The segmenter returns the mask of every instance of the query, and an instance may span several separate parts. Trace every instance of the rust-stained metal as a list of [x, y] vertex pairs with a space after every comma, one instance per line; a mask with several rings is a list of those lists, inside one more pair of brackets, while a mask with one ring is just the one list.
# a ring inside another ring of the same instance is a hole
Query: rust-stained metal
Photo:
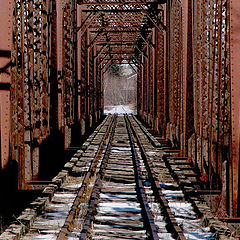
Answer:
[[49, 71], [47, 67], [49, 64], [49, 53], [48, 49], [50, 45], [50, 41], [48, 29], [49, 21], [47, 16], [48, 8], [46, 1], [42, 1], [39, 5], [33, 2], [27, 3], [20, 0], [14, 3], [13, 29], [14, 33], [12, 52], [12, 88], [11, 95], [12, 107], [11, 111], [12, 117], [11, 146], [11, 157], [18, 162], [20, 172], [19, 179], [19, 188], [23, 189], [30, 188], [27, 181], [36, 180], [39, 169], [39, 146], [48, 136], [50, 132], [49, 115], [50, 107], [49, 96]]
[[[116, 116], [114, 116], [110, 121], [109, 125], [107, 127], [106, 132], [102, 139], [98, 149], [95, 156], [92, 160], [90, 164], [91, 164], [90, 170], [86, 175], [82, 184], [78, 191], [77, 195], [70, 210], [63, 226], [62, 226], [60, 231], [57, 237], [58, 240], [62, 239], [66, 239], [67, 235], [71, 232], [73, 231], [74, 223], [75, 218], [80, 214], [80, 207], [79, 207], [81, 202], [85, 196], [86, 192], [89, 191], [89, 183], [93, 180], [93, 176], [98, 179], [98, 183], [100, 180], [101, 175], [97, 170], [97, 166], [99, 163], [102, 157], [103, 157], [101, 166], [101, 168], [103, 164], [103, 170], [106, 164], [108, 157], [113, 135], [114, 134], [114, 130], [116, 126]], [[94, 207], [96, 203], [97, 199], [95, 199], [94, 204], [91, 205], [91, 207]], [[104, 151], [105, 149], [104, 148], [106, 147], [106, 151]], [[94, 183], [97, 184], [97, 181]]]
[[10, 0], [6, 1], [2, 0], [0, 2], [1, 7], [0, 12], [0, 20], [1, 24], [0, 39], [0, 169], [5, 169], [9, 161], [9, 145], [10, 137], [9, 133], [10, 125], [10, 90], [11, 84], [10, 86], [11, 80], [10, 74], [11, 58], [12, 36], [12, 3]]
[[230, 46], [231, 50], [230, 54], [231, 58], [230, 60], [231, 66], [231, 111], [232, 143], [231, 145], [232, 149], [231, 160], [229, 164], [230, 170], [230, 179], [232, 180], [229, 185], [230, 199], [232, 203], [232, 208], [230, 214], [232, 216], [239, 216], [239, 202], [238, 198], [239, 194], [239, 163], [240, 157], [239, 153], [240, 121], [240, 91], [239, 93], [240, 85], [240, 63], [239, 59], [240, 49], [239, 19], [240, 9], [240, 2], [231, 0], [230, 3], [230, 15], [229, 13], [230, 21]]
[[[238, 216], [238, 201], [239, 151], [239, 138], [238, 134], [239, 116], [239, 106], [238, 81], [237, 52], [238, 47], [237, 22], [238, 11], [239, 7], [236, 2], [225, 0], [218, 0], [201, 2], [194, 0], [178, 1], [172, 0], [167, 3], [164, 11], [166, 18], [162, 21], [167, 27], [166, 36], [157, 42], [158, 63], [165, 53], [163, 69], [157, 68], [157, 81], [163, 81], [156, 87], [157, 103], [153, 108], [149, 94], [154, 95], [150, 89], [154, 81], [152, 68], [154, 63], [150, 49], [152, 45], [142, 39], [146, 45], [143, 49], [150, 60], [142, 59], [143, 63], [138, 78], [138, 94], [139, 98], [138, 107], [138, 113], [150, 128], [160, 131], [161, 135], [167, 137], [174, 146], [183, 150], [183, 154], [193, 158], [194, 165], [199, 168], [203, 178], [206, 179], [207, 187], [212, 190], [222, 190], [218, 214], [224, 216]], [[158, 118], [158, 129], [152, 122], [152, 115], [156, 110]], [[164, 50], [159, 50], [161, 43]], [[163, 34], [164, 30], [156, 33]]]
[[74, 39], [74, 19], [72, 2], [53, 1], [49, 2], [44, 0], [38, 3], [31, 1], [29, 3], [19, 0], [13, 3], [13, 25], [12, 64], [11, 113], [12, 118], [11, 127], [11, 159], [17, 161], [19, 169], [19, 176], [18, 183], [20, 189], [30, 189], [33, 187], [31, 182], [38, 179], [39, 173], [40, 148], [49, 138], [53, 138], [61, 132], [64, 137], [64, 144], [65, 148], [69, 147], [71, 143], [71, 129], [74, 119], [74, 93], [73, 89], [75, 80]]
[[[229, 65], [230, 59], [228, 43], [229, 41], [229, 6], [228, 1], [222, 1], [208, 2], [201, 4], [197, 1], [193, 3], [193, 23], [194, 21], [193, 30], [193, 44], [193, 83], [194, 111], [195, 133], [195, 144], [191, 147], [195, 149], [195, 156], [196, 162], [201, 170], [202, 174], [207, 174], [210, 188], [214, 188], [221, 189], [221, 183], [222, 175], [228, 175], [228, 173], [223, 171], [222, 165], [225, 161], [229, 162], [230, 158], [230, 141], [231, 137], [230, 120], [230, 72]], [[227, 209], [222, 210], [227, 212]]]
[[[123, 1], [120, 5], [118, 1], [109, 1], [109, 3], [102, 1], [95, 2], [83, 1], [77, 1], [80, 6], [79, 11], [80, 18], [77, 29], [80, 37], [78, 41], [81, 43], [81, 60], [81, 74], [80, 85], [82, 98], [81, 111], [82, 121], [85, 126], [91, 126], [92, 119], [96, 119], [96, 112], [93, 107], [98, 104], [93, 104], [95, 100], [99, 101], [99, 96], [95, 97], [97, 92], [102, 96], [101, 90], [94, 91], [92, 87], [100, 78], [100, 84], [96, 84], [96, 88], [102, 84], [101, 74], [103, 74], [107, 71], [111, 64], [126, 64], [131, 61], [133, 64], [144, 65], [143, 60], [139, 58], [142, 54], [145, 58], [149, 58], [146, 49], [148, 45], [149, 51], [153, 63], [155, 58], [154, 29], [161, 31], [165, 28], [163, 21], [163, 11], [161, 6], [155, 1], [148, 1], [143, 3], [140, 1], [133, 1], [127, 2]], [[148, 81], [152, 81], [154, 76], [154, 66], [150, 64], [150, 60], [148, 60], [148, 70], [151, 75]], [[154, 101], [154, 95], [149, 92], [148, 98], [153, 97], [152, 102], [152, 106]], [[149, 91], [152, 85], [149, 83], [148, 87]], [[148, 105], [149, 113], [152, 107]], [[99, 66], [103, 63], [103, 67]], [[98, 66], [96, 70], [94, 66]], [[151, 72], [149, 71], [151, 67]]]

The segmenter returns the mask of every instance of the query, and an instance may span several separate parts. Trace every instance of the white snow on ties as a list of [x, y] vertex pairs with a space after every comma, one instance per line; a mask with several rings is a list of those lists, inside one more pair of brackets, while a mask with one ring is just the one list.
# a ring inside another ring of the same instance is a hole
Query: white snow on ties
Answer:
[[136, 110], [132, 110], [129, 105], [118, 105], [116, 106], [111, 106], [111, 108], [109, 107], [108, 109], [104, 109], [104, 113], [105, 115], [110, 114], [114, 114], [116, 113], [121, 115], [122, 114], [136, 114]]

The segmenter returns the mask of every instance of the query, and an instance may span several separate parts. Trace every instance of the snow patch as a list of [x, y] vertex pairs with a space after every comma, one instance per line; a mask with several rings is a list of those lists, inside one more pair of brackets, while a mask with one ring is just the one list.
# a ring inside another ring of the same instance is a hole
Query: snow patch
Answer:
[[105, 115], [112, 114], [117, 114], [121, 115], [126, 114], [134, 114], [134, 115], [136, 114], [136, 110], [134, 110], [130, 107], [132, 106], [126, 105], [118, 105], [116, 106], [111, 106], [105, 107], [104, 112]]

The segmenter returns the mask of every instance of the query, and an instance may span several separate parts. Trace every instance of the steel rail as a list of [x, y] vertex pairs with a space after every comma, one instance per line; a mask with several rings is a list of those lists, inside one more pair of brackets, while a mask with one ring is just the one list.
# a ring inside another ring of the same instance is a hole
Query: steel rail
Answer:
[[162, 210], [165, 216], [167, 221], [170, 225], [174, 234], [175, 238], [179, 240], [186, 240], [186, 238], [183, 233], [182, 229], [180, 227], [177, 223], [175, 218], [168, 204], [168, 202], [164, 196], [162, 189], [157, 179], [157, 177], [154, 171], [153, 172], [153, 167], [150, 159], [146, 153], [145, 149], [140, 139], [138, 134], [137, 134], [133, 125], [128, 116], [124, 116], [129, 125], [133, 133], [133, 134], [137, 141], [141, 154], [143, 160], [147, 169], [151, 183], [153, 187], [153, 192], [157, 200], [161, 205], [162, 206]]
[[114, 122], [112, 127], [111, 128], [111, 132], [107, 145], [106, 149], [104, 153], [103, 159], [101, 163], [99, 171], [97, 175], [97, 178], [95, 182], [93, 192], [92, 192], [88, 207], [87, 214], [85, 218], [83, 228], [81, 233], [79, 239], [84, 240], [88, 239], [89, 234], [89, 230], [91, 226], [93, 215], [94, 217], [94, 212], [96, 208], [98, 200], [98, 195], [101, 189], [102, 183], [102, 178], [105, 172], [105, 170], [108, 160], [109, 155], [111, 148], [112, 141], [116, 126], [116, 116], [114, 116]]
[[141, 178], [140, 168], [139, 164], [139, 160], [137, 154], [136, 149], [134, 145], [134, 141], [131, 133], [129, 120], [127, 119], [126, 114], [124, 117], [126, 124], [127, 131], [129, 136], [129, 139], [131, 147], [133, 163], [134, 165], [135, 175], [137, 190], [141, 206], [145, 216], [146, 220], [147, 230], [150, 235], [151, 239], [155, 240], [159, 240], [157, 228], [154, 222], [149, 205], [147, 201], [147, 197], [146, 197], [143, 185]]
[[[113, 128], [114, 124], [116, 121], [116, 116], [114, 115], [111, 122], [108, 127], [106, 133], [103, 138], [97, 152], [90, 165], [89, 170], [85, 176], [82, 184], [79, 190], [71, 208], [63, 226], [62, 227], [58, 235], [57, 240], [61, 240], [66, 239], [67, 235], [71, 232], [72, 232], [73, 226], [73, 222], [76, 217], [77, 216], [80, 209], [78, 207], [83, 197], [84, 193], [91, 178], [95, 172], [98, 163], [101, 158], [106, 142], [109, 137], [110, 133]], [[107, 147], [110, 144], [108, 143]], [[104, 157], [106, 153], [107, 152], [105, 152]]]
[[136, 116], [133, 116], [134, 121], [136, 122], [142, 131], [142, 133], [143, 131], [145, 135], [152, 144], [154, 147], [161, 147], [161, 144], [156, 144], [156, 142], [154, 142], [152, 138], [146, 133], [146, 131], [140, 123], [138, 119], [137, 120]]

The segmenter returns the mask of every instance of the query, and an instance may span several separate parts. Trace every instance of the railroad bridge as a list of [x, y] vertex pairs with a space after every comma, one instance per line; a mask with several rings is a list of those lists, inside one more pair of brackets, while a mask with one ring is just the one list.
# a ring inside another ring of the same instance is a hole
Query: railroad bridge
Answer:
[[[40, 197], [18, 217], [0, 239], [35, 239], [32, 229], [41, 214], [51, 212], [52, 199], [59, 200], [59, 194], [67, 202], [73, 203], [68, 216], [59, 229], [52, 232], [42, 232], [44, 239], [75, 239], [72, 234], [78, 239], [87, 239], [91, 226], [96, 226], [94, 239], [119, 239], [114, 235], [97, 238], [101, 212], [96, 214], [94, 224], [91, 220], [96, 209], [91, 209], [94, 205], [105, 206], [101, 200], [111, 188], [102, 181], [117, 182], [128, 184], [123, 186], [127, 195], [135, 191], [131, 184], [135, 173], [137, 187], [136, 194], [141, 204], [146, 232], [140, 232], [141, 219], [128, 223], [133, 233], [127, 236], [129, 229], [122, 238], [151, 239], [215, 239], [211, 232], [226, 239], [231, 231], [236, 239], [239, 233], [240, 211], [239, 161], [240, 119], [240, 2], [236, 0], [88, 0], [0, 0], [0, 186], [5, 199], [14, 198], [16, 192], [43, 190]], [[104, 116], [104, 81], [106, 74], [113, 65], [127, 65], [136, 75], [137, 95], [136, 116]], [[170, 207], [172, 201], [164, 192], [178, 189], [176, 200], [181, 198], [208, 222], [214, 220], [207, 235], [197, 238], [186, 237], [187, 228], [176, 220], [180, 214]], [[161, 206], [170, 227], [166, 233], [158, 225], [151, 207], [150, 194], [146, 182], [153, 188], [154, 197]], [[86, 217], [78, 235], [75, 224], [81, 213]], [[89, 199], [86, 216], [80, 211], [79, 204], [86, 203]], [[124, 161], [125, 175], [116, 161], [117, 156]], [[131, 177], [129, 165], [130, 155], [133, 160], [134, 173]], [[118, 178], [110, 173], [110, 166], [117, 169]], [[70, 191], [66, 183], [78, 185]], [[100, 202], [91, 202], [95, 193]], [[83, 200], [86, 189], [92, 193]], [[38, 234], [43, 231], [38, 221]], [[111, 201], [118, 202], [117, 194]], [[106, 170], [101, 170], [99, 165], [106, 166]], [[120, 192], [118, 198], [125, 196]], [[166, 238], [160, 236], [161, 230]], [[85, 179], [80, 179], [84, 172]], [[166, 180], [158, 176], [166, 176]]]

